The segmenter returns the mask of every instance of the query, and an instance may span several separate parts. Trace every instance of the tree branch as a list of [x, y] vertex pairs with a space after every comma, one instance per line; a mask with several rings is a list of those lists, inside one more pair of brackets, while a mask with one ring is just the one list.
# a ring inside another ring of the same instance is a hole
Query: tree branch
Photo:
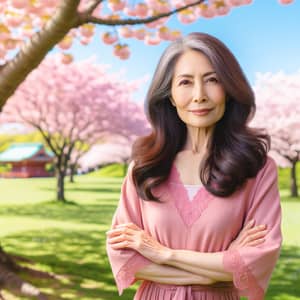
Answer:
[[103, 0], [95, 0], [93, 1], [91, 0], [84, 13], [90, 15], [92, 14], [94, 10], [98, 7], [99, 4], [103, 2]]
[[138, 19], [131, 18], [119, 20], [115, 20], [105, 19], [95, 17], [90, 14], [84, 13], [79, 14], [80, 24], [91, 23], [102, 25], [112, 26], [131, 25], [145, 24], [150, 23], [159, 19], [173, 15], [190, 7], [192, 7], [200, 4], [204, 2], [204, 0], [199, 0], [195, 2], [170, 11], [165, 13], [155, 15], [150, 17]]

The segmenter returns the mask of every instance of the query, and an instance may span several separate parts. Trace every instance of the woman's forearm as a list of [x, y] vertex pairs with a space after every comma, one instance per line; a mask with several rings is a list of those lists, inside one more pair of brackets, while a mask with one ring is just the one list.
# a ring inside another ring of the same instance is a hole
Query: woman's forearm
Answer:
[[171, 266], [163, 265], [153, 263], [149, 265], [138, 271], [135, 275], [136, 278], [139, 279], [147, 280], [163, 284], [182, 285], [191, 285], [195, 284], [208, 285], [216, 282], [210, 278], [183, 270]]
[[[189, 273], [200, 275], [200, 278], [209, 278], [210, 282], [225, 281], [232, 281], [233, 277], [232, 273], [225, 271], [223, 264], [223, 256], [225, 252], [219, 252], [211, 253], [186, 250], [173, 250], [162, 244], [146, 232], [133, 223], [123, 223], [125, 224], [120, 224], [113, 229], [107, 232], [109, 242], [112, 248], [116, 250], [126, 248], [133, 249], [149, 260], [158, 265], [167, 265], [173, 267], [178, 270], [183, 270]], [[259, 225], [255, 225], [255, 220], [250, 220], [239, 233], [236, 239], [231, 242], [228, 249], [237, 249], [245, 247], [254, 247], [264, 243], [266, 235], [268, 231], [265, 224]]]
[[223, 252], [210, 253], [206, 253], [194, 251], [184, 250], [176, 250], [170, 249], [169, 256], [168, 254], [164, 263], [167, 265], [184, 270], [188, 272], [194, 273], [198, 275], [207, 277], [214, 281], [232, 281], [232, 274], [224, 270], [223, 261]]

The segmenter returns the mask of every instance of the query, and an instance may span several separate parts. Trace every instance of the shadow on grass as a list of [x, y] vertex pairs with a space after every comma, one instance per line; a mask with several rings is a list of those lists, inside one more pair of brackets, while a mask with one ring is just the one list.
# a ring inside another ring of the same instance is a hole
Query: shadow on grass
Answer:
[[[87, 188], [79, 187], [71, 187], [66, 188], [65, 192], [66, 194], [69, 192], [83, 192], [102, 193], [119, 193], [120, 191], [120, 185], [116, 187], [106, 188], [100, 188], [102, 187], [97, 188], [85, 187]], [[42, 187], [44, 188], [40, 188], [40, 190], [49, 191], [53, 191], [53, 187]]]
[[272, 277], [266, 298], [267, 300], [271, 300], [300, 299], [300, 247], [292, 246], [283, 246], [280, 257], [277, 265]]
[[[0, 208], [0, 215], [19, 217], [29, 217], [33, 219], [45, 219], [61, 221], [67, 221], [79, 223], [92, 224], [110, 224], [111, 222], [112, 216], [117, 204], [117, 199], [112, 200], [106, 199], [107, 202], [99, 202], [99, 204], [71, 205], [58, 204], [54, 202], [50, 202], [42, 203], [34, 205], [29, 205], [9, 207], [4, 207]], [[111, 204], [106, 203], [111, 201]]]
[[[63, 299], [118, 299], [118, 296], [114, 281], [105, 251], [105, 231], [94, 231], [86, 230], [81, 232], [68, 230], [48, 230], [43, 232], [37, 231], [26, 232], [26, 234], [14, 235], [6, 237], [2, 240], [4, 247], [8, 252], [22, 256], [35, 262], [35, 268], [40, 268], [57, 274], [62, 279], [54, 280], [42, 280], [25, 278], [37, 286], [42, 290], [52, 295], [55, 300], [55, 294]], [[133, 291], [128, 290], [121, 299], [133, 299]]]
[[281, 201], [284, 202], [291, 202], [300, 203], [300, 197], [293, 197], [289, 196], [281, 195]]

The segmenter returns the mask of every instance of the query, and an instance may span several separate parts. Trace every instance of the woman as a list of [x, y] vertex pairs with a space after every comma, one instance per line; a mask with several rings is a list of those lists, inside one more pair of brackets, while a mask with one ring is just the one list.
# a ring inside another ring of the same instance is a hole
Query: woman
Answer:
[[269, 140], [268, 136], [247, 126], [255, 111], [254, 95], [236, 59], [225, 45], [209, 34], [193, 33], [174, 42], [166, 49], [159, 62], [147, 95], [146, 107], [152, 130], [151, 135], [138, 139], [133, 148], [132, 161], [122, 187], [121, 198], [113, 220], [112, 229], [107, 232], [107, 250], [119, 292], [139, 279], [144, 281], [133, 299], [213, 300], [238, 299], [241, 294], [251, 300], [260, 300], [264, 297], [272, 271], [278, 258], [281, 244], [281, 214], [278, 190], [276, 164], [267, 155]]

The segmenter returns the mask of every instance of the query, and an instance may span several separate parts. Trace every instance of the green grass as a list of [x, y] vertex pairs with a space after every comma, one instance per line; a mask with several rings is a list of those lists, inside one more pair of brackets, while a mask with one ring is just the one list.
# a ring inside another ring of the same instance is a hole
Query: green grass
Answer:
[[[102, 177], [110, 174], [107, 170], [96, 173], [77, 177], [75, 183], [71, 184], [66, 181], [66, 195], [71, 204], [61, 204], [54, 201], [55, 193], [53, 189], [55, 182], [54, 178], [40, 179], [8, 179], [0, 181], [1, 196], [0, 203], [0, 229], [1, 244], [8, 252], [25, 257], [33, 261], [32, 267], [51, 272], [60, 276], [55, 279], [43, 279], [30, 277], [29, 280], [35, 284], [42, 290], [53, 295], [53, 299], [89, 300], [116, 299], [128, 300], [133, 298], [135, 287], [129, 288], [119, 299], [117, 293], [105, 252], [105, 231], [109, 228], [112, 216], [118, 200], [122, 177]], [[266, 300], [300, 300], [300, 237], [299, 233], [300, 223], [299, 213], [300, 209], [300, 199], [288, 198], [288, 187], [285, 177], [287, 171], [280, 171], [280, 186], [282, 191], [283, 227], [284, 242], [280, 259], [273, 276]], [[28, 299], [19, 297], [6, 293], [7, 299]], [[123, 170], [115, 166], [113, 170], [114, 174]]]
[[124, 177], [125, 174], [127, 169], [127, 165], [113, 164], [111, 164], [96, 171], [91, 173], [87, 174], [87, 176], [98, 177]]

